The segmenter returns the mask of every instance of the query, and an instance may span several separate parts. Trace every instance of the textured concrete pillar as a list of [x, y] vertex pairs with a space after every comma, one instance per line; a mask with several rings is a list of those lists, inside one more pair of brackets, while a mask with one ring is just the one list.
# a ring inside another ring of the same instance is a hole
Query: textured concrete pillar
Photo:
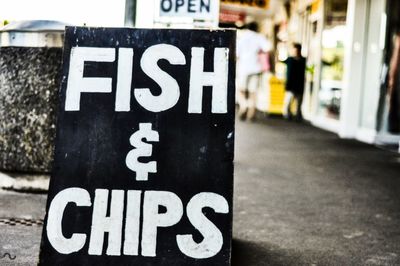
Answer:
[[55, 132], [55, 120], [61, 64], [62, 48], [30, 47], [0, 47], [0, 169], [11, 171], [25, 171], [43, 173], [51, 171], [51, 165]]

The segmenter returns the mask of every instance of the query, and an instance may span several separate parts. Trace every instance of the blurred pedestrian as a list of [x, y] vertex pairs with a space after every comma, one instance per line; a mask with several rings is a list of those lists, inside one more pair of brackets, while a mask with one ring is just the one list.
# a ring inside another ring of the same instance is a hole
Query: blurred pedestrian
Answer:
[[303, 118], [301, 109], [303, 98], [305, 80], [306, 60], [301, 54], [302, 45], [296, 42], [293, 46], [292, 56], [288, 57], [284, 62], [287, 66], [286, 71], [286, 78], [285, 95], [283, 113], [284, 117], [288, 119], [292, 119], [293, 115], [291, 111], [291, 105], [294, 99], [297, 103], [296, 119], [301, 122]]
[[247, 25], [247, 29], [242, 33], [238, 39], [237, 46], [237, 85], [239, 92], [238, 96], [239, 112], [239, 118], [243, 120], [247, 118], [248, 119], [253, 120], [255, 116], [256, 100], [256, 94], [261, 82], [261, 76], [268, 66], [261, 60], [266, 60], [265, 53], [269, 51], [271, 47], [270, 42], [262, 34], [258, 33], [258, 25], [255, 21]]

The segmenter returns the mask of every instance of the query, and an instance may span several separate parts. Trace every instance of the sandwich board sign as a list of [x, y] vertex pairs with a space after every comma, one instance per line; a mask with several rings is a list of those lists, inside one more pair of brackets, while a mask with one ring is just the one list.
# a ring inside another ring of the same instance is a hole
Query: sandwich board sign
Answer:
[[54, 165], [51, 178], [38, 265], [230, 265], [233, 187], [235, 32], [227, 30], [185, 30], [66, 27]]

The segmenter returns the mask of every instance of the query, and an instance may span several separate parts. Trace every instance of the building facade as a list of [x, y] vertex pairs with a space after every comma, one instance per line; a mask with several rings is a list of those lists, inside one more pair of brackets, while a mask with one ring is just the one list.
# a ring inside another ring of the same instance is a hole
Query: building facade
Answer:
[[399, 123], [399, 108], [398, 98], [400, 86], [398, 71], [400, 38], [399, 33], [399, 22], [400, 2], [393, 0], [299, 0], [290, 2], [290, 11], [286, 25], [287, 45], [293, 42], [299, 42], [303, 44], [303, 53], [307, 58], [307, 81], [303, 109], [304, 117], [316, 126], [336, 133], [343, 138], [354, 138], [367, 143], [374, 143], [397, 148], [400, 140]]

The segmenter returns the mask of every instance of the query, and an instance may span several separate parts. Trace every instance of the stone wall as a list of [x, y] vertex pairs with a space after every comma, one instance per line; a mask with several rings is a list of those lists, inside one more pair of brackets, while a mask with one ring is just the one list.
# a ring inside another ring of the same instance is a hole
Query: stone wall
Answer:
[[56, 114], [62, 55], [62, 48], [39, 48], [17, 47], [0, 47], [0, 170], [45, 173], [50, 172], [53, 152], [53, 143], [55, 135], [55, 118]]

